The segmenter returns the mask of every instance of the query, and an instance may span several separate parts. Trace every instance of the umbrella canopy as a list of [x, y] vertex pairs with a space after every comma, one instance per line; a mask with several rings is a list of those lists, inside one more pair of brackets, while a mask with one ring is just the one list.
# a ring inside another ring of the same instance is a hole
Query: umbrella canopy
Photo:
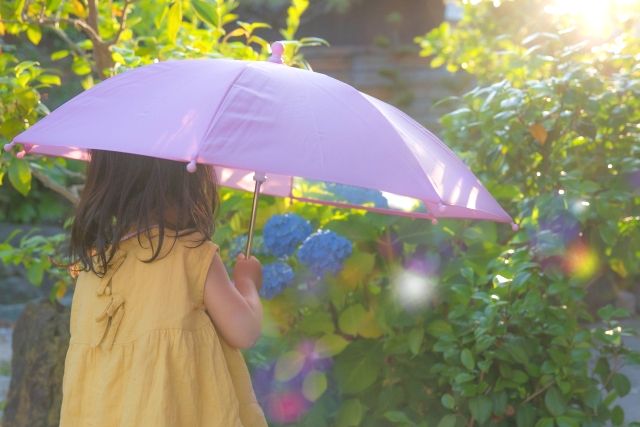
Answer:
[[[119, 74], [78, 95], [20, 134], [12, 142], [24, 145], [24, 152], [61, 156], [74, 159], [88, 159], [90, 149], [108, 150], [184, 161], [192, 171], [198, 163], [215, 164], [219, 181], [222, 185], [253, 190], [253, 171], [269, 177], [262, 188], [263, 193], [343, 206], [363, 208], [379, 212], [429, 218], [465, 218], [509, 222], [513, 221], [460, 159], [434, 135], [398, 109], [324, 74], [267, 62], [220, 59], [197, 59], [161, 62]], [[333, 197], [331, 192], [340, 193], [346, 186], [380, 191], [379, 202], [356, 201], [351, 197]], [[403, 197], [416, 202], [407, 204]]]

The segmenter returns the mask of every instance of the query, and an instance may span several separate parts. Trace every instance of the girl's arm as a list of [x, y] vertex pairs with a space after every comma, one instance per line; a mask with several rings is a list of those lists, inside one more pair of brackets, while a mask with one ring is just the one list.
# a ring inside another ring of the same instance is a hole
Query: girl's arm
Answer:
[[263, 315], [263, 311], [258, 292], [262, 280], [261, 265], [255, 257], [251, 257], [247, 260], [242, 255], [237, 259], [233, 274], [235, 285], [229, 277], [220, 256], [216, 253], [208, 272], [204, 292], [204, 301], [207, 312], [216, 328], [228, 344], [234, 347], [245, 349], [254, 345], [260, 335]]

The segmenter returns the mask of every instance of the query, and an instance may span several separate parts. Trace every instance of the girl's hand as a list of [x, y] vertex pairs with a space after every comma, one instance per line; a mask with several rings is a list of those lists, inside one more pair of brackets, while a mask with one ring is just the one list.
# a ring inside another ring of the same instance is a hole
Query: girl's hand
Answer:
[[241, 254], [237, 257], [233, 272], [233, 279], [236, 284], [250, 281], [254, 284], [255, 288], [259, 291], [262, 285], [262, 265], [256, 257], [252, 256], [248, 259], [246, 259], [244, 254]]
[[252, 346], [260, 336], [263, 314], [263, 310], [257, 290], [262, 282], [261, 266], [258, 260], [253, 257], [247, 260], [243, 256], [238, 258], [233, 273], [235, 284], [231, 281], [224, 265], [217, 252], [213, 259], [207, 275], [204, 292], [204, 299], [206, 310], [218, 331], [231, 346], [244, 349]]

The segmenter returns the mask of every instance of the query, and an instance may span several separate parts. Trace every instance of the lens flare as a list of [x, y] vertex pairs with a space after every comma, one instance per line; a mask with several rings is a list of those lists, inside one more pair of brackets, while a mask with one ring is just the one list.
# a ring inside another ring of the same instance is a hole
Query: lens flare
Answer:
[[273, 421], [280, 423], [290, 423], [298, 421], [308, 408], [309, 404], [301, 393], [299, 392], [286, 391], [286, 392], [275, 393], [270, 396], [268, 408], [269, 410], [269, 418]]
[[607, 37], [614, 33], [621, 23], [631, 18], [638, 7], [636, 0], [552, 0], [544, 9], [547, 13], [557, 16], [565, 16], [574, 19], [581, 28], [582, 33], [586, 36], [597, 38]]
[[436, 281], [432, 276], [412, 270], [406, 270], [401, 272], [397, 275], [392, 283], [393, 294], [397, 301], [406, 309], [412, 311], [425, 307], [432, 301], [436, 294]]
[[600, 261], [596, 252], [591, 248], [579, 240], [568, 247], [564, 257], [564, 266], [567, 273], [580, 280], [589, 280], [598, 272], [600, 265]]

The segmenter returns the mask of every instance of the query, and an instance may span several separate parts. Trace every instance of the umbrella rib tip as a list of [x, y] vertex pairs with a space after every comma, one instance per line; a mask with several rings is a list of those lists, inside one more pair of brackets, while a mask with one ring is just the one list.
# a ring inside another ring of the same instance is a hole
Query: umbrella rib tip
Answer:
[[187, 165], [186, 168], [189, 173], [195, 173], [197, 169], [197, 165], [195, 160], [192, 159]]

